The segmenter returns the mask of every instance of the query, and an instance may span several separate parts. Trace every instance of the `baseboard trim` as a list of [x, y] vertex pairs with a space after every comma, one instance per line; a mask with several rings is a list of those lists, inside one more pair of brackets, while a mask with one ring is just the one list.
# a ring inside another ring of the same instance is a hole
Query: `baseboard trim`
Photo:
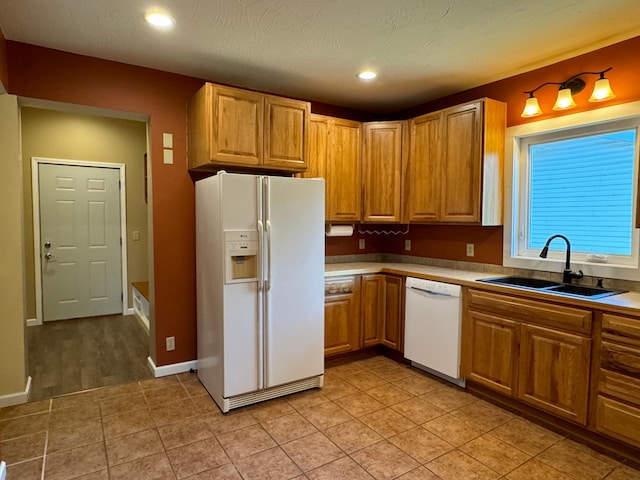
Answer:
[[197, 362], [196, 360], [161, 366], [156, 366], [155, 363], [151, 357], [147, 358], [149, 369], [150, 367], [151, 372], [156, 378], [190, 371], [191, 369], [196, 370], [197, 368]]
[[135, 313], [135, 311], [133, 307], [129, 307], [126, 311], [125, 315], [134, 315]]
[[33, 318], [31, 319], [27, 319], [26, 322], [27, 327], [38, 326], [42, 324], [43, 323], [39, 322], [37, 318]]
[[27, 379], [26, 386], [24, 392], [9, 394], [0, 396], [0, 408], [5, 407], [26, 403], [27, 403], [30, 395], [32, 379], [30, 375]]

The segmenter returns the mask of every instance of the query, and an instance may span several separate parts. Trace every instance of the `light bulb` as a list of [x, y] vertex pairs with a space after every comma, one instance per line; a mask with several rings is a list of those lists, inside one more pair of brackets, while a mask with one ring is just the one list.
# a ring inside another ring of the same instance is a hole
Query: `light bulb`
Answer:
[[552, 109], [555, 110], [562, 110], [574, 108], [576, 104], [572, 97], [571, 89], [567, 88], [562, 88], [564, 89], [559, 90], [556, 102]]
[[363, 80], [372, 80], [372, 79], [376, 78], [377, 74], [375, 72], [369, 71], [365, 71], [358, 73], [358, 77]]
[[175, 20], [170, 16], [164, 13], [158, 12], [148, 12], [145, 16], [146, 21], [150, 24], [155, 27], [162, 28], [170, 28], [175, 24]]
[[599, 102], [609, 100], [615, 98], [615, 95], [611, 89], [608, 79], [603, 77], [596, 81], [593, 92], [590, 98], [589, 97], [589, 102]]
[[537, 98], [532, 95], [527, 100], [523, 111], [520, 117], [533, 117], [541, 115], [543, 113], [539, 105]]

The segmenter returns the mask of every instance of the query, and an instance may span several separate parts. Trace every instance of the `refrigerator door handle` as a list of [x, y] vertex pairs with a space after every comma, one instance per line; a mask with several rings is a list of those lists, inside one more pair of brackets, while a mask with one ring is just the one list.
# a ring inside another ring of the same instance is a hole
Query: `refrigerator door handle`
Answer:
[[257, 220], [258, 234], [258, 271], [257, 275], [258, 279], [258, 291], [262, 291], [264, 288], [264, 269], [262, 260], [263, 256], [264, 246], [264, 226], [262, 220]]
[[267, 218], [266, 223], [266, 229], [267, 251], [267, 274], [265, 284], [265, 288], [267, 291], [271, 289], [271, 257], [272, 259], [271, 250], [271, 222]]

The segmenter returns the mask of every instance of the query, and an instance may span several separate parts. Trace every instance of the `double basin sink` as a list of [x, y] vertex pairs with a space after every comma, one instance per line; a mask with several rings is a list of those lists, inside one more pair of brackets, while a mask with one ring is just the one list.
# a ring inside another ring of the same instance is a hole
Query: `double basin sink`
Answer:
[[511, 276], [502, 277], [479, 279], [478, 281], [482, 282], [522, 288], [574, 297], [593, 299], [597, 299], [622, 293], [626, 291], [608, 289], [578, 285], [560, 283], [547, 280], [523, 277]]

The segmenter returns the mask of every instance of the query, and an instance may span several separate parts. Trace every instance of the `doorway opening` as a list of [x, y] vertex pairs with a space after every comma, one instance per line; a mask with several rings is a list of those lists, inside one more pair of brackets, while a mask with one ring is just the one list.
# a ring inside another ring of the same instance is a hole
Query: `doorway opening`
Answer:
[[147, 118], [120, 118], [123, 114], [62, 104], [42, 105], [21, 101], [21, 128], [24, 181], [25, 238], [28, 372], [31, 377], [30, 401], [105, 386], [129, 382], [152, 377], [146, 362], [150, 345], [149, 328], [134, 312], [133, 284], [146, 284], [151, 280], [149, 267], [150, 205], [147, 201], [148, 151]]

